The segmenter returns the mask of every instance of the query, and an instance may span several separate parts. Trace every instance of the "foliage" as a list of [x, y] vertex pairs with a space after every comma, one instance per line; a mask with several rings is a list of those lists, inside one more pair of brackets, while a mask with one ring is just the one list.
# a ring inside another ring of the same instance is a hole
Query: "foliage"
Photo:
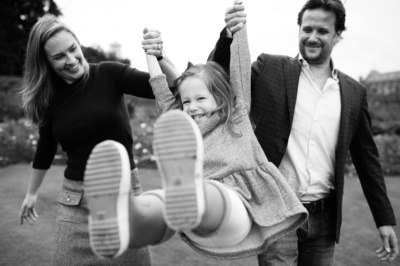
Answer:
[[153, 154], [152, 144], [153, 138], [153, 131], [154, 123], [157, 117], [154, 100], [138, 98], [129, 95], [126, 99], [127, 105], [131, 115], [131, 121], [130, 123], [132, 131], [133, 139], [133, 152], [136, 164], [141, 168], [155, 168], [155, 158]]
[[[380, 162], [382, 167], [383, 172], [385, 176], [400, 176], [400, 136], [396, 134], [383, 134], [381, 135], [375, 135], [374, 139], [378, 149]], [[356, 170], [351, 161], [350, 154], [347, 159], [346, 166], [346, 175], [351, 176], [357, 176]]]
[[[30, 125], [24, 117], [23, 111], [19, 103], [18, 98], [15, 93], [20, 83], [21, 77], [10, 77], [0, 76], [0, 166], [21, 162], [32, 162], [38, 139], [38, 135], [37, 128]], [[154, 100], [144, 99], [128, 96], [126, 98], [127, 106], [131, 116], [131, 125], [133, 137], [133, 151], [136, 163], [141, 167], [155, 167], [154, 157], [152, 154], [153, 125], [156, 118], [156, 114]], [[54, 163], [56, 164], [65, 163], [66, 154], [59, 148]]]
[[0, 123], [0, 166], [20, 162], [30, 162], [33, 158], [37, 143], [38, 136], [37, 131], [34, 127], [30, 126], [26, 120], [21, 119], [19, 120], [12, 120]]
[[82, 51], [84, 55], [84, 56], [89, 63], [97, 63], [105, 61], [116, 61], [120, 62], [124, 64], [130, 65], [130, 61], [129, 59], [125, 59], [117, 58], [115, 55], [111, 54], [109, 55], [104, 52], [100, 47], [96, 48], [92, 47], [88, 47], [82, 46]]
[[[26, 120], [22, 119], [23, 111], [20, 106], [15, 92], [20, 83], [20, 77], [10, 77], [0, 76], [0, 166], [2, 165], [24, 161], [29, 163], [33, 158], [34, 151], [38, 136], [36, 129], [28, 125]], [[131, 126], [133, 138], [133, 152], [136, 163], [140, 167], [155, 167], [155, 159], [152, 148], [153, 132], [154, 123], [157, 117], [154, 100], [139, 98], [131, 96], [126, 96], [126, 101], [129, 112], [131, 116]], [[400, 175], [400, 134], [396, 131], [383, 134], [379, 134], [374, 137], [378, 148], [383, 170], [386, 175]], [[349, 157], [346, 167], [346, 171], [347, 175], [357, 175]], [[61, 163], [65, 162], [65, 155], [60, 148], [55, 163]], [[377, 121], [373, 121], [373, 125], [377, 125]]]
[[22, 108], [21, 109], [21, 104], [19, 99], [16, 94], [16, 92], [22, 80], [18, 77], [10, 77], [0, 76], [0, 122], [4, 122], [5, 120], [14, 119], [19, 119], [24, 116], [24, 112]]
[[153, 154], [152, 144], [153, 138], [153, 132], [154, 120], [144, 121], [140, 119], [135, 118], [131, 120], [131, 125], [133, 136], [133, 152], [135, 160], [135, 164], [137, 164], [140, 168], [144, 167], [145, 168], [155, 168], [155, 157]]
[[[0, 0], [0, 7], [0, 75], [21, 75], [23, 71], [23, 67], [25, 55], [25, 51], [30, 31], [39, 18], [46, 14], [52, 14], [59, 17], [62, 14], [54, 0]], [[118, 61], [128, 65], [130, 65], [130, 60], [126, 59], [116, 58], [115, 55], [107, 55], [100, 49], [82, 47], [84, 55], [90, 63], [97, 63], [103, 61]]]
[[30, 30], [40, 17], [48, 13], [57, 16], [61, 15], [61, 12], [53, 0], [0, 0], [0, 39], [2, 40], [0, 43], [0, 75], [19, 75], [22, 73], [25, 48], [28, 38]]
[[[17, 120], [10, 120], [0, 123], [0, 166], [4, 166], [10, 164], [22, 162], [30, 163], [33, 160], [38, 140], [38, 131], [36, 127], [30, 125], [26, 119], [21, 119]], [[146, 167], [155, 168], [155, 158], [152, 152], [152, 145], [154, 120], [146, 120], [135, 118], [131, 120], [131, 124], [134, 144], [132, 148], [136, 164], [140, 167]], [[66, 154], [59, 148], [56, 157], [53, 163], [58, 164], [64, 164], [66, 160]]]
[[395, 134], [385, 134], [383, 135], [379, 135], [374, 138], [377, 145], [379, 151], [381, 164], [385, 175], [400, 175], [400, 136]]

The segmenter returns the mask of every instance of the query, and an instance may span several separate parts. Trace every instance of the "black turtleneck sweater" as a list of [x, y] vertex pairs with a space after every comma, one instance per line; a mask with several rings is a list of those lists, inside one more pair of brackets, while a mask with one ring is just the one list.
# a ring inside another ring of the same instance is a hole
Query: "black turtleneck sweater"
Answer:
[[149, 74], [115, 62], [104, 62], [99, 64], [90, 64], [90, 73], [86, 81], [80, 80], [72, 84], [67, 84], [61, 80], [54, 83], [54, 94], [51, 111], [45, 125], [39, 128], [39, 140], [33, 163], [33, 169], [49, 169], [54, 158], [59, 143], [68, 156], [66, 169], [64, 174], [66, 178], [71, 180], [82, 181], [87, 160], [94, 146], [104, 140], [114, 140], [124, 145], [129, 155], [132, 170], [135, 166], [132, 151], [132, 135], [129, 120], [129, 115], [125, 104], [124, 93], [145, 98], [154, 98], [149, 82]]

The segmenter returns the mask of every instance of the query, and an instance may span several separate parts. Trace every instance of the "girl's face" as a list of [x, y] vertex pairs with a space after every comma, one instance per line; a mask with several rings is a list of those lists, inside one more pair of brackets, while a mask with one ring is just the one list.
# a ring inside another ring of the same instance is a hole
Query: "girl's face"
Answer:
[[215, 98], [210, 92], [208, 88], [203, 80], [197, 77], [189, 77], [180, 84], [179, 89], [181, 100], [183, 106], [183, 110], [193, 118], [197, 124], [202, 124], [210, 117], [212, 112], [217, 108], [217, 104]]
[[49, 39], [46, 43], [44, 47], [48, 61], [55, 72], [59, 76], [68, 84], [70, 84], [74, 82], [83, 76], [84, 72], [84, 68], [85, 64], [87, 64], [79, 44], [71, 33], [67, 31], [61, 31], [56, 34]]

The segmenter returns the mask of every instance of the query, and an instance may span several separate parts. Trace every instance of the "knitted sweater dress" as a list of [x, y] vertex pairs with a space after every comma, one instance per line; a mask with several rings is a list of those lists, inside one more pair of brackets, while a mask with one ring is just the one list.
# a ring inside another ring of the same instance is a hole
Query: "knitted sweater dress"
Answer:
[[[198, 252], [209, 257], [219, 259], [235, 259], [254, 255], [265, 252], [271, 243], [290, 231], [295, 230], [306, 221], [308, 214], [280, 172], [266, 157], [255, 136], [249, 117], [251, 61], [248, 48], [246, 27], [235, 34], [231, 48], [231, 62], [230, 69], [232, 90], [237, 96], [232, 131], [228, 130], [217, 113], [213, 115], [203, 124], [199, 126], [204, 140], [204, 178], [218, 181], [237, 192], [253, 221], [251, 230], [245, 239], [235, 246], [220, 248], [206, 248], [198, 245], [189, 239], [185, 234], [181, 233], [182, 239]], [[158, 112], [165, 112], [171, 109], [180, 108], [168, 87], [164, 75], [160, 75], [149, 80], [156, 98]]]

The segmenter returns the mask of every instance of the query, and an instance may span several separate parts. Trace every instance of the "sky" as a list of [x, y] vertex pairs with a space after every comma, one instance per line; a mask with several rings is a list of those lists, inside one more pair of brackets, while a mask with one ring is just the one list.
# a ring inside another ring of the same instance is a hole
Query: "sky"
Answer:
[[[54, 0], [64, 15], [59, 18], [70, 26], [84, 46], [99, 46], [105, 51], [109, 50], [110, 44], [117, 42], [122, 45], [122, 57], [130, 59], [132, 67], [147, 71], [145, 56], [141, 45], [143, 28], [147, 27], [161, 31], [166, 54], [172, 59], [180, 73], [185, 70], [188, 62], [197, 63], [204, 63], [219, 37], [219, 33], [225, 25], [224, 18], [226, 9], [233, 5], [234, 0], [205, 0], [199, 1], [185, 0]], [[332, 56], [336, 68], [356, 79], [365, 78], [372, 69], [382, 73], [400, 71], [400, 0], [343, 0], [346, 11], [346, 30], [342, 35], [343, 39], [335, 46]], [[306, 0], [243, 0], [247, 17], [247, 25], [250, 50], [252, 61], [256, 60], [258, 55], [262, 53], [278, 54], [296, 56], [298, 52], [298, 34], [297, 15]]]

